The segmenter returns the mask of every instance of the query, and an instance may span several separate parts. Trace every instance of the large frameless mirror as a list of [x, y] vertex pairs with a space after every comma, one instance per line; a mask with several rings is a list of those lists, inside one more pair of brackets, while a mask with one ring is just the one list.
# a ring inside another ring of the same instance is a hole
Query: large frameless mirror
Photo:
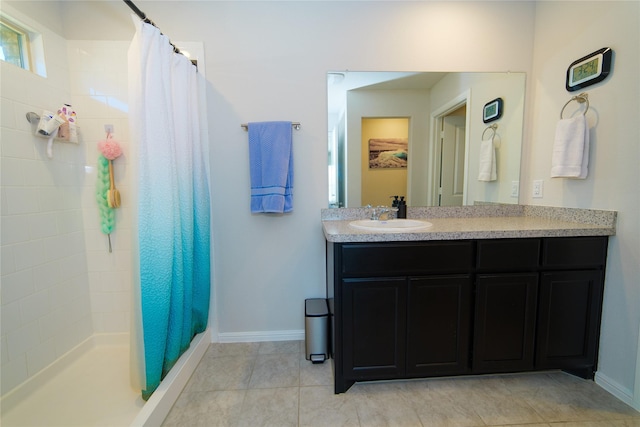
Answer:
[[[391, 205], [393, 196], [404, 196], [409, 206], [458, 206], [479, 203], [518, 203], [518, 195], [524, 110], [525, 74], [508, 72], [370, 72], [336, 71], [327, 74], [328, 102], [328, 139], [329, 207], [347, 207]], [[485, 104], [501, 97], [503, 111], [499, 119], [487, 124], [483, 121]]]

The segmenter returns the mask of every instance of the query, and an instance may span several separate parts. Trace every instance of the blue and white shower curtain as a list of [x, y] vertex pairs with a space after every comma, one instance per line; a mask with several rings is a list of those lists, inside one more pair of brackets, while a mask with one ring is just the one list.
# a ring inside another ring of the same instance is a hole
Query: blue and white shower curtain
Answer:
[[184, 351], [188, 348], [193, 337], [207, 328], [210, 293], [210, 206], [208, 169], [204, 123], [199, 95], [203, 95], [203, 80], [187, 57], [174, 53], [168, 39], [155, 27], [134, 18], [136, 32], [129, 51], [129, 121], [132, 139], [133, 171], [134, 222], [133, 245], [134, 297], [132, 333], [132, 346], [134, 373], [145, 400], [150, 396]]

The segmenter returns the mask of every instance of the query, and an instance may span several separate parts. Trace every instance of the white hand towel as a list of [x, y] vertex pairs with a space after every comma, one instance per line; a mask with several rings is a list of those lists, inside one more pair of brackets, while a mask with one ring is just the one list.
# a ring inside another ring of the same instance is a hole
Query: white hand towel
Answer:
[[589, 131], [585, 115], [580, 115], [575, 117], [560, 120], [557, 125], [553, 148], [551, 174], [552, 178], [559, 177], [585, 179], [588, 173], [589, 145]]
[[485, 140], [482, 140], [480, 147], [479, 164], [479, 170], [478, 181], [494, 181], [497, 179], [496, 166], [496, 159], [493, 138]]

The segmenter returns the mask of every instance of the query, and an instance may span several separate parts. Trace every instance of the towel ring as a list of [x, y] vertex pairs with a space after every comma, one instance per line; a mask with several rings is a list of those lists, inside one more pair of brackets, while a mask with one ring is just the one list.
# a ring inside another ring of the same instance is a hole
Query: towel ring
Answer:
[[588, 94], [586, 93], [581, 93], [581, 94], [574, 96], [568, 101], [565, 103], [561, 111], [560, 115], [560, 119], [562, 119], [564, 110], [565, 109], [567, 105], [573, 101], [575, 101], [581, 104], [586, 102], [586, 107], [583, 113], [583, 115], [585, 115], [589, 108]]
[[496, 130], [498, 126], [497, 124], [493, 124], [489, 126], [483, 131], [481, 139], [484, 140], [485, 133], [489, 130], [493, 130], [492, 140], [494, 138], [496, 134]]

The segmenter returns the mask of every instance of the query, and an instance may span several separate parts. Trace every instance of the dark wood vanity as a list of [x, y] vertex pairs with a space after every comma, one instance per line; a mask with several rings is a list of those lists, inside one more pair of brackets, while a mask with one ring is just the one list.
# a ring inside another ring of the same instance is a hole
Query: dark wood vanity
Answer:
[[327, 292], [332, 313], [332, 347], [336, 393], [344, 392], [357, 381], [562, 369], [585, 378], [592, 378], [596, 367], [608, 236], [590, 236], [401, 241], [327, 242]]

